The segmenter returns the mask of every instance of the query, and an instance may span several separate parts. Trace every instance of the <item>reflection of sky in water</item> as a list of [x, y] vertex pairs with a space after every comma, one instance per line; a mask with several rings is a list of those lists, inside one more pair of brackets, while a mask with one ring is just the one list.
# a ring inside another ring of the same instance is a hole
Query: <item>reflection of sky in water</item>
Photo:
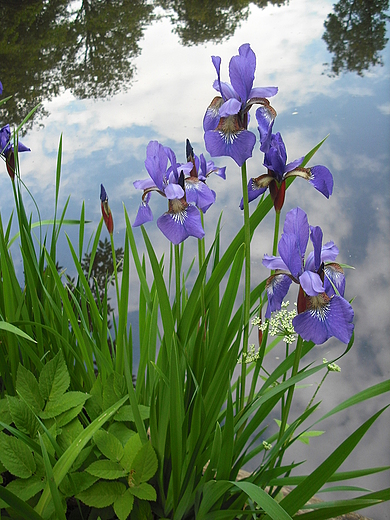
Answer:
[[[124, 226], [122, 201], [133, 221], [141, 195], [131, 186], [134, 180], [147, 177], [143, 162], [148, 141], [154, 138], [174, 149], [179, 160], [184, 160], [184, 139], [189, 138], [197, 154], [204, 152], [202, 122], [203, 114], [214, 94], [212, 85], [216, 75], [209, 56], [222, 56], [222, 80], [228, 80], [228, 61], [242, 43], [249, 41], [257, 56], [256, 86], [278, 85], [279, 93], [271, 102], [279, 113], [273, 130], [282, 132], [290, 161], [304, 154], [326, 135], [331, 134], [310, 164], [325, 164], [332, 170], [335, 181], [335, 193], [328, 202], [307, 183], [298, 178], [289, 190], [283, 215], [298, 204], [308, 213], [310, 224], [323, 227], [325, 241], [334, 240], [340, 249], [339, 261], [355, 266], [356, 270], [348, 272], [347, 298], [355, 297], [356, 337], [354, 351], [341, 361], [342, 374], [330, 374], [322, 395], [321, 415], [348, 396], [388, 377], [390, 364], [388, 344], [389, 330], [389, 120], [390, 112], [388, 46], [384, 55], [384, 65], [367, 72], [363, 78], [351, 73], [334, 79], [324, 74], [324, 63], [331, 60], [322, 39], [324, 21], [332, 8], [332, 1], [314, 2], [307, 0], [293, 2], [280, 8], [270, 6], [263, 10], [252, 7], [250, 16], [227, 42], [220, 45], [208, 44], [198, 47], [181, 47], [167, 20], [157, 21], [145, 31], [134, 84], [130, 91], [105, 101], [74, 100], [67, 92], [46, 105], [51, 115], [43, 121], [44, 128], [31, 130], [22, 140], [34, 151], [21, 157], [23, 179], [38, 201], [43, 218], [50, 218], [53, 212], [55, 167], [59, 136], [63, 131], [62, 203], [71, 194], [69, 217], [76, 218], [85, 199], [86, 218], [92, 220], [91, 231], [100, 218], [99, 185], [104, 182], [114, 216], [116, 244], [121, 245]], [[206, 228], [213, 230], [219, 214], [223, 209], [223, 239], [228, 240], [243, 221], [239, 208], [240, 176], [235, 164], [229, 157], [215, 160], [220, 165], [227, 165], [227, 182], [215, 177], [209, 183], [217, 193], [217, 204], [206, 214]], [[311, 441], [311, 445], [294, 452], [294, 460], [309, 459], [316, 463], [333, 449], [366, 418], [379, 408], [379, 404], [368, 402], [320, 425], [332, 435], [333, 445], [327, 446], [327, 436]], [[389, 421], [384, 418], [378, 421], [346, 467], [355, 468], [389, 463]], [[273, 219], [270, 214], [253, 240], [254, 281], [259, 281], [268, 274], [261, 264], [262, 254], [272, 252]], [[0, 178], [0, 201], [3, 221], [7, 219], [13, 206], [8, 176], [4, 172]], [[331, 359], [344, 351], [340, 343], [329, 342], [315, 351], [316, 356]], [[146, 227], [159, 254], [168, 250], [167, 243], [152, 222]], [[256, 145], [253, 158], [248, 163], [248, 175], [256, 176], [263, 172], [262, 157]], [[151, 203], [155, 218], [165, 210], [167, 202], [155, 194]], [[372, 477], [372, 486], [385, 487], [384, 477]], [[386, 518], [387, 507], [373, 509], [373, 514]], [[70, 257], [65, 251], [60, 264], [70, 266]], [[76, 230], [68, 229], [71, 238], [77, 240]], [[187, 251], [195, 251], [195, 244], [188, 243]], [[130, 310], [136, 310], [136, 299]]]

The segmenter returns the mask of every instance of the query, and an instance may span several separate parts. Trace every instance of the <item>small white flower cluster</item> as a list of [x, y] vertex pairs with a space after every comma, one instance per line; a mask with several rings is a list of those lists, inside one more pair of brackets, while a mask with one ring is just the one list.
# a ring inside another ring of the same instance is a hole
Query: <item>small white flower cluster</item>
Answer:
[[323, 363], [328, 365], [327, 366], [327, 367], [330, 372], [341, 372], [341, 368], [335, 363], [328, 363], [327, 359], [325, 358], [323, 358]]
[[256, 352], [255, 345], [253, 345], [255, 344], [249, 345], [249, 350], [247, 353], [243, 353], [241, 358], [239, 358], [237, 362], [240, 363], [249, 363], [257, 361], [258, 357], [259, 359], [259, 354], [260, 353]]
[[289, 344], [293, 343], [296, 339], [297, 336], [292, 323], [293, 318], [297, 315], [297, 309], [288, 310], [289, 300], [281, 303], [281, 310], [272, 314], [271, 319], [261, 323], [260, 317], [255, 318], [252, 322], [253, 325], [257, 325], [263, 332], [269, 324], [269, 332], [270, 336], [283, 336], [283, 341]]
[[263, 448], [266, 450], [270, 450], [272, 448], [272, 444], [268, 443], [267, 441], [263, 441], [262, 444]]

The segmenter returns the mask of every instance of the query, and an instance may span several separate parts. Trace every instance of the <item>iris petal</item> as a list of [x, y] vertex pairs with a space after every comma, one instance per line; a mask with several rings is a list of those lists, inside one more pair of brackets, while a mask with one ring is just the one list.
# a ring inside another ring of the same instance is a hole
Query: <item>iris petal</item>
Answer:
[[291, 280], [288, 275], [284, 274], [276, 274], [267, 279], [266, 285], [266, 289], [268, 298], [268, 304], [265, 316], [266, 318], [270, 318], [272, 312], [277, 311], [281, 309], [281, 304], [288, 291], [291, 284]]
[[345, 343], [349, 343], [353, 332], [354, 327], [353, 322], [354, 312], [351, 306], [345, 299], [340, 296], [333, 296], [330, 300], [325, 294], [322, 300], [318, 297], [311, 299], [311, 308], [304, 312], [296, 316], [293, 320], [293, 325], [296, 332], [306, 341], [312, 341], [316, 344], [322, 344], [328, 339], [333, 336]]

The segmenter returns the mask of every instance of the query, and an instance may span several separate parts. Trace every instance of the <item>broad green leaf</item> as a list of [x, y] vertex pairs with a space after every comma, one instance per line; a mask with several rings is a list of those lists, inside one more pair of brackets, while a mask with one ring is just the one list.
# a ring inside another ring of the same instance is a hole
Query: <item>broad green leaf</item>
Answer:
[[126, 489], [125, 485], [123, 483], [115, 481], [114, 482], [98, 481], [86, 490], [79, 493], [75, 497], [87, 505], [92, 507], [103, 508], [111, 505], [120, 497], [125, 493]]
[[59, 428], [63, 427], [64, 426], [70, 422], [80, 414], [84, 406], [84, 402], [73, 408], [62, 413], [55, 417], [56, 423]]
[[134, 497], [131, 493], [129, 487], [122, 495], [115, 500], [114, 505], [114, 509], [115, 513], [120, 520], [126, 520], [133, 508], [134, 501]]
[[6, 488], [20, 498], [21, 500], [26, 501], [33, 497], [44, 488], [45, 482], [42, 478], [36, 475], [32, 475], [29, 479], [16, 479], [12, 481], [8, 484]]
[[70, 378], [61, 350], [57, 355], [44, 366], [39, 377], [39, 389], [42, 397], [46, 400], [55, 400], [65, 393], [69, 386], [70, 382]]
[[97, 446], [103, 455], [109, 459], [116, 462], [121, 460], [123, 456], [124, 452], [122, 444], [119, 439], [112, 434], [107, 431], [102, 429], [97, 432], [96, 433], [93, 438]]
[[132, 430], [122, 422], [113, 422], [109, 427], [107, 431], [113, 435], [121, 442], [122, 446], [125, 446], [130, 437], [131, 437], [137, 433], [133, 430]]
[[[9, 411], [8, 403], [7, 399], [0, 399], [0, 414], [1, 422], [9, 425], [10, 424], [12, 423], [12, 419], [11, 415]], [[0, 431], [4, 428], [0, 423]]]
[[89, 397], [89, 395], [83, 392], [74, 391], [70, 391], [66, 393], [59, 396], [52, 400], [49, 400], [46, 405], [44, 410], [39, 414], [42, 419], [46, 419], [53, 418], [61, 414], [66, 411], [85, 403], [85, 402]]
[[64, 478], [59, 487], [60, 491], [67, 497], [73, 497], [77, 493], [86, 490], [98, 480], [98, 478], [84, 471], [82, 472], [76, 472], [70, 473]]
[[157, 470], [158, 464], [157, 457], [153, 448], [151, 444], [147, 441], [137, 453], [133, 461], [132, 466], [132, 470], [134, 470], [133, 478], [134, 484], [138, 485], [139, 484], [148, 480], [153, 477]]
[[99, 460], [94, 462], [88, 466], [85, 470], [88, 473], [97, 477], [109, 480], [113, 480], [125, 477], [127, 473], [125, 469], [117, 462], [110, 460]]
[[[113, 418], [117, 421], [131, 422], [135, 422], [133, 411], [131, 405], [124, 405]], [[142, 405], [138, 405], [138, 406], [142, 420], [148, 419], [150, 414], [150, 407]]]
[[12, 419], [17, 429], [28, 435], [32, 438], [34, 438], [37, 432], [39, 427], [39, 423], [34, 414], [25, 402], [18, 398], [13, 396], [7, 396], [8, 404]]
[[18, 367], [16, 385], [16, 390], [21, 399], [26, 402], [27, 405], [31, 407], [35, 414], [39, 414], [39, 413], [43, 408], [45, 403], [40, 393], [39, 388], [38, 382], [35, 377], [33, 373], [28, 370], [20, 363]]
[[143, 500], [156, 501], [157, 496], [155, 490], [152, 486], [145, 482], [142, 483], [136, 486], [131, 486], [130, 489], [132, 494], [138, 498]]
[[32, 452], [23, 441], [15, 437], [6, 435], [0, 431], [0, 460], [10, 473], [21, 478], [26, 479], [32, 476], [36, 469], [35, 461]]
[[59, 445], [64, 451], [67, 450], [74, 441], [83, 431], [83, 426], [77, 418], [61, 428], [61, 434], [58, 436], [57, 441]]
[[120, 462], [123, 468], [125, 468], [129, 473], [132, 468], [133, 461], [136, 455], [142, 447], [142, 442], [141, 442], [139, 434], [136, 434], [129, 439], [126, 444], [124, 448], [124, 454]]
[[[73, 441], [71, 445], [61, 457], [53, 469], [54, 478], [58, 486], [59, 485], [72, 466], [82, 450], [93, 436], [115, 413], [127, 400], [128, 396], [125, 396], [109, 409], [104, 412], [80, 433], [77, 438]], [[50, 490], [48, 485], [46, 485], [35, 509], [38, 513], [44, 512], [50, 504]]]

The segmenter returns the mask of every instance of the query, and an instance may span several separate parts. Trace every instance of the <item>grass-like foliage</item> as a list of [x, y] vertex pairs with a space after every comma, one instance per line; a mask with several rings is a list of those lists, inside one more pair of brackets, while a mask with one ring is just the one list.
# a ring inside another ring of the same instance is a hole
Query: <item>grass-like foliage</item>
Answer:
[[[78, 221], [66, 219], [67, 202], [62, 210], [58, 207], [62, 151], [62, 140], [59, 144], [53, 219], [44, 221], [36, 207], [37, 221], [25, 212], [23, 197], [31, 195], [20, 178], [17, 129], [12, 135], [12, 164], [7, 154], [5, 165], [14, 167], [11, 183], [16, 207], [7, 224], [0, 219], [0, 503], [1, 518], [62, 519], [149, 519], [200, 520], [270, 518], [277, 520], [297, 518], [327, 519], [389, 500], [389, 488], [373, 492], [353, 485], [353, 479], [389, 469], [382, 467], [343, 472], [338, 470], [385, 408], [378, 410], [338, 446], [334, 446], [331, 432], [324, 433], [319, 423], [356, 405], [390, 391], [390, 381], [385, 381], [348, 398], [318, 420], [317, 392], [295, 420], [288, 418], [296, 389], [316, 373], [325, 380], [329, 372], [337, 370], [336, 360], [305, 364], [305, 358], [317, 345], [290, 330], [284, 358], [272, 372], [265, 371], [267, 356], [286, 333], [272, 337], [272, 321], [260, 320], [271, 282], [278, 273], [272, 270], [270, 280], [250, 283], [250, 243], [265, 217], [276, 208], [274, 251], [278, 240], [280, 208], [275, 205], [275, 193], [265, 194], [250, 215], [248, 208], [246, 166], [243, 170], [244, 225], [226, 245], [218, 222], [208, 251], [203, 238], [199, 239], [199, 263], [184, 266], [186, 242], [169, 246], [163, 258], [158, 257], [145, 228], [141, 227], [146, 254], [141, 257], [128, 214], [124, 207], [125, 231], [120, 247], [115, 249], [107, 197], [102, 197], [103, 218], [87, 245], [84, 204]], [[304, 476], [296, 476], [293, 470], [304, 462], [285, 463], [285, 454], [298, 443], [314, 440], [332, 447], [327, 458], [317, 469]], [[60, 235], [71, 224], [80, 230], [77, 246], [67, 239], [76, 277], [69, 279], [59, 265], [57, 246]], [[136, 294], [139, 302], [139, 345], [134, 345], [128, 310], [130, 295]], [[308, 505], [309, 500], [329, 483], [345, 494], [343, 499]], [[258, 350], [248, 347], [251, 320], [255, 317], [260, 325]], [[16, 271], [11, 252], [18, 247], [22, 258], [22, 273]], [[307, 175], [305, 167], [323, 141], [305, 156], [298, 172]], [[256, 468], [249, 476], [239, 479], [240, 470], [251, 461]], [[110, 232], [110, 244], [102, 239], [104, 221]], [[342, 356], [353, 354], [353, 334]], [[108, 264], [94, 262], [104, 249]], [[139, 284], [130, 286], [130, 270], [134, 270]], [[135, 347], [141, 353], [137, 368], [133, 363]], [[280, 492], [285, 485], [294, 487], [284, 498]], [[109, 301], [108, 288], [113, 284], [116, 298]], [[357, 498], [344, 498], [349, 490], [359, 494]], [[292, 179], [286, 178], [282, 189], [288, 188]], [[335, 286], [335, 298], [341, 298]]]

